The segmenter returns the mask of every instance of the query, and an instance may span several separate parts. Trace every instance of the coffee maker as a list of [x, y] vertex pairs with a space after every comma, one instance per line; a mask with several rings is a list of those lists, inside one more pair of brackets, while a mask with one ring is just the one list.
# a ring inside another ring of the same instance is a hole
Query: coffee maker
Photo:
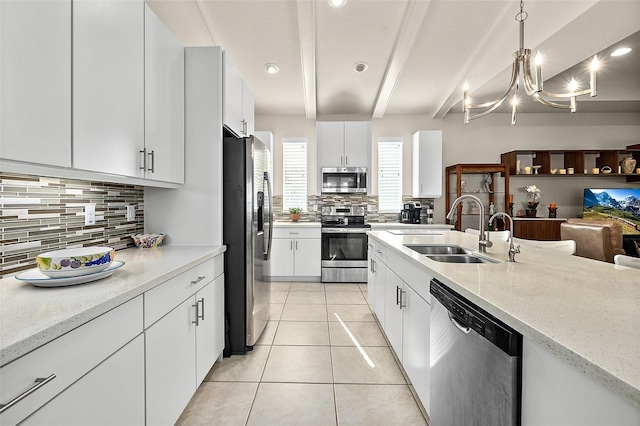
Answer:
[[400, 222], [405, 223], [418, 224], [422, 222], [420, 217], [422, 208], [420, 202], [408, 202], [403, 204], [403, 208], [400, 215]]

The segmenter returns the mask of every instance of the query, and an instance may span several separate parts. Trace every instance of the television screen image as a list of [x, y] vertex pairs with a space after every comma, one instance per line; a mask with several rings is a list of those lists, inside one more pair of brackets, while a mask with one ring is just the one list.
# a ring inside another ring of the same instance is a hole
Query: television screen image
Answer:
[[583, 218], [594, 220], [608, 220], [613, 219], [618, 221], [622, 226], [623, 234], [628, 235], [640, 235], [640, 188], [630, 188], [598, 189], [584, 188], [583, 209]]

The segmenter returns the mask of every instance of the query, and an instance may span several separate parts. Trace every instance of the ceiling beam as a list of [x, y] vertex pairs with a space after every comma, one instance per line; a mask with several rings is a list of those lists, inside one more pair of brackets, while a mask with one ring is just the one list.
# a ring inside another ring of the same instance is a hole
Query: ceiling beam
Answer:
[[305, 111], [307, 119], [315, 119], [317, 114], [316, 99], [316, 36], [315, 1], [299, 0], [297, 2], [298, 26], [299, 38], [301, 57], [301, 63]]
[[408, 3], [392, 54], [375, 101], [375, 105], [372, 118], [381, 118], [384, 114], [394, 90], [402, 72], [404, 66], [411, 52], [415, 41], [418, 35], [424, 19], [431, 4], [431, 0], [413, 0]]

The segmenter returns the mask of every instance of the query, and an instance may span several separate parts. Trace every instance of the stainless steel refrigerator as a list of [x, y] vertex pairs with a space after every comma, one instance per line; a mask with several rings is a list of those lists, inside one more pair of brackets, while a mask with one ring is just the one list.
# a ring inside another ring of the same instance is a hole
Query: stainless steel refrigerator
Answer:
[[269, 316], [271, 294], [268, 267], [271, 248], [273, 217], [272, 212], [272, 191], [270, 171], [270, 154], [268, 148], [256, 137], [242, 138], [229, 137], [225, 135], [223, 146], [223, 243], [228, 247], [225, 256], [225, 295], [226, 339], [224, 355], [243, 354], [252, 349], [266, 326]]

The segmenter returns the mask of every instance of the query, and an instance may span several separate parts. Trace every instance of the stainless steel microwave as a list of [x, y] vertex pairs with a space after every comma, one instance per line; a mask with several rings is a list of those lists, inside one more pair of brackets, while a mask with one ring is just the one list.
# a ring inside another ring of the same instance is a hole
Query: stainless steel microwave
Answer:
[[321, 178], [322, 182], [321, 191], [323, 193], [367, 193], [367, 167], [323, 167], [321, 170]]

